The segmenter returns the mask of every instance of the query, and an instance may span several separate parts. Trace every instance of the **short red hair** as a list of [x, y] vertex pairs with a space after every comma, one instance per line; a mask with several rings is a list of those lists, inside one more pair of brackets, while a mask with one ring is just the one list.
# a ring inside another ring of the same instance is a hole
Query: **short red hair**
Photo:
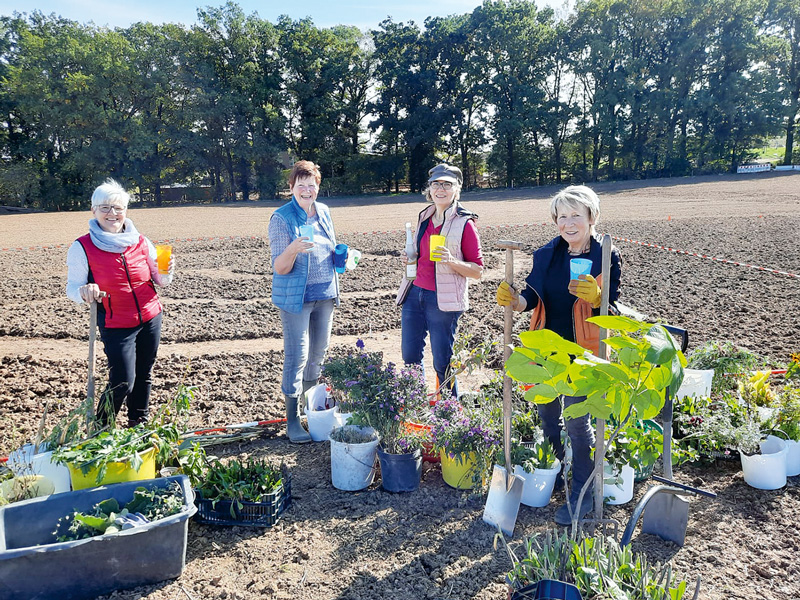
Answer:
[[289, 183], [290, 187], [294, 186], [296, 180], [299, 178], [313, 177], [315, 180], [317, 185], [319, 186], [322, 178], [319, 166], [311, 161], [305, 160], [301, 160], [294, 164], [289, 176]]

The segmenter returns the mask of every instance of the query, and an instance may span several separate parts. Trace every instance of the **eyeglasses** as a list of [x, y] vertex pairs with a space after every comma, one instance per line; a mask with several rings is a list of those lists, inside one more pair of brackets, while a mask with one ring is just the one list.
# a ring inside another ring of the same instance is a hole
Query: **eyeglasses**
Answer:
[[109, 213], [113, 211], [115, 215], [116, 214], [120, 214], [126, 211], [127, 207], [107, 205], [98, 205], [97, 208], [99, 211], [105, 214]]
[[453, 182], [445, 182], [435, 181], [430, 184], [431, 189], [441, 189], [447, 191], [452, 190], [453, 186]]

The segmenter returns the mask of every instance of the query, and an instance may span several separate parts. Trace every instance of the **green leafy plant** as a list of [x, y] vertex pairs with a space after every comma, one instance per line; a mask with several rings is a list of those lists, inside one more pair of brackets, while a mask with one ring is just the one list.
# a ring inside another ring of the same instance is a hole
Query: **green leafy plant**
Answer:
[[780, 395], [778, 402], [778, 410], [776, 416], [776, 429], [780, 430], [790, 439], [796, 441], [800, 441], [800, 388], [787, 386]]
[[712, 383], [712, 394], [718, 394], [726, 390], [732, 390], [736, 388], [738, 383], [735, 375], [743, 374], [769, 365], [767, 359], [745, 348], [739, 347], [729, 341], [716, 341], [712, 340], [695, 349], [687, 359], [687, 367], [693, 369], [714, 369], [715, 373]]
[[589, 537], [582, 534], [574, 536], [565, 531], [550, 530], [527, 538], [514, 551], [500, 533], [495, 539], [502, 541], [512, 563], [512, 568], [505, 578], [513, 589], [520, 589], [529, 584], [542, 580], [558, 580], [576, 585], [585, 600], [607, 598], [633, 600], [681, 600], [685, 595], [687, 586], [685, 581], [673, 581], [671, 565], [650, 564], [644, 554], [633, 551], [629, 545], [622, 547], [612, 538], [601, 535]]
[[113, 462], [129, 462], [134, 471], [139, 469], [143, 463], [142, 454], [147, 450], [154, 447], [153, 433], [143, 425], [139, 425], [133, 428], [105, 430], [86, 440], [55, 450], [53, 456], [54, 461], [63, 464], [72, 464], [86, 476], [92, 469], [97, 469], [96, 483], [100, 483], [105, 476], [109, 464]]
[[199, 489], [204, 499], [212, 502], [212, 507], [217, 501], [224, 500], [231, 501], [231, 515], [235, 518], [234, 504], [241, 510], [243, 502], [262, 502], [266, 496], [276, 491], [283, 484], [283, 480], [285, 468], [272, 465], [266, 460], [249, 458], [243, 461], [232, 459], [226, 462], [215, 460], [208, 466]]
[[[577, 418], [589, 414], [598, 419], [609, 420], [613, 418], [618, 425], [611, 433], [609, 441], [613, 441], [633, 418], [650, 419], [657, 415], [664, 404], [666, 390], [673, 396], [681, 383], [686, 361], [673, 339], [662, 326], [645, 323], [625, 317], [599, 316], [587, 320], [617, 334], [605, 340], [606, 345], [613, 350], [611, 362], [599, 359], [580, 346], [548, 330], [528, 331], [520, 334], [521, 346], [515, 348], [505, 364], [507, 373], [517, 381], [533, 384], [524, 395], [526, 399], [535, 403], [550, 403], [562, 395], [586, 397], [584, 401], [572, 405], [563, 410], [566, 418]], [[594, 479], [590, 477], [581, 491], [579, 503]], [[573, 530], [577, 529], [577, 519], [573, 519]]]
[[346, 426], [334, 428], [329, 436], [335, 442], [354, 444], [367, 443], [375, 441], [377, 437], [377, 433], [368, 432], [362, 431], [354, 427]]
[[537, 469], [552, 469], [556, 463], [557, 459], [555, 452], [551, 444], [548, 440], [543, 440], [534, 444], [533, 448], [528, 449], [530, 454], [521, 464], [522, 468], [527, 472], [532, 473]]
[[105, 534], [119, 532], [125, 528], [126, 516], [137, 514], [152, 522], [180, 512], [185, 505], [181, 486], [173, 481], [164, 488], [140, 486], [135, 489], [133, 499], [121, 509], [116, 498], [110, 498], [98, 503], [90, 513], [75, 511], [59, 520], [55, 533], [58, 542], [79, 540]]
[[520, 440], [526, 442], [531, 442], [535, 440], [539, 422], [538, 416], [534, 410], [528, 410], [515, 412], [512, 416], [512, 434]]

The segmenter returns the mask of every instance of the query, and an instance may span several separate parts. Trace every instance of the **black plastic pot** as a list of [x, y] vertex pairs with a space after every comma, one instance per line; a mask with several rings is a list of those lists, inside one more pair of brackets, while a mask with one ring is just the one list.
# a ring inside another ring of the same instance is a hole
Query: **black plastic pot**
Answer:
[[581, 594], [578, 588], [571, 584], [557, 580], [541, 580], [515, 591], [511, 596], [511, 600], [582, 600]]
[[421, 449], [418, 449], [412, 453], [396, 454], [386, 453], [379, 447], [377, 452], [380, 463], [382, 486], [384, 490], [391, 492], [407, 492], [417, 490], [420, 484], [422, 463]]

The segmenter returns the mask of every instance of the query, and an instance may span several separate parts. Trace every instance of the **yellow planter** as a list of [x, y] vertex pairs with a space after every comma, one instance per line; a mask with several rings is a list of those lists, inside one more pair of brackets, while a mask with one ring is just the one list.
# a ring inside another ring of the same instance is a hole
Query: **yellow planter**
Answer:
[[154, 479], [156, 475], [155, 468], [155, 461], [156, 449], [152, 447], [140, 454], [143, 462], [138, 471], [134, 470], [130, 465], [129, 461], [121, 462], [112, 462], [107, 465], [105, 477], [99, 483], [96, 481], [98, 472], [97, 468], [92, 468], [85, 476], [80, 468], [73, 464], [67, 464], [70, 473], [73, 490], [77, 490], [115, 483], [140, 480]]
[[475, 469], [476, 456], [474, 452], [469, 453], [466, 457], [460, 456], [453, 458], [444, 450], [440, 450], [440, 454], [442, 474], [444, 481], [450, 486], [457, 489], [473, 489], [473, 476]]

